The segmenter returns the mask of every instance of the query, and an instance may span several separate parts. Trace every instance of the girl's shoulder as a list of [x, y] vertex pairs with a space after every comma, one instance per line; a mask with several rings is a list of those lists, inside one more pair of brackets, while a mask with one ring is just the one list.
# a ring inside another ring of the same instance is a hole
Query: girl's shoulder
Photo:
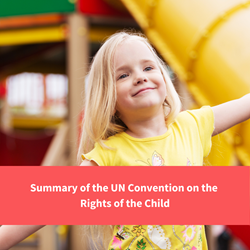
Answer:
[[180, 123], [186, 126], [189, 125], [193, 125], [197, 124], [199, 126], [207, 122], [211, 125], [213, 126], [214, 117], [212, 109], [210, 106], [204, 106], [199, 109], [188, 110], [180, 112], [176, 119], [175, 118], [175, 122]]
[[124, 132], [122, 132], [109, 137], [108, 139], [104, 140], [101, 142], [100, 143], [98, 142], [95, 143], [94, 148], [91, 152], [94, 150], [94, 151], [106, 153], [104, 152], [113, 152], [117, 149], [117, 145], [121, 146], [122, 141], [124, 141], [124, 135], [123, 137]]
[[210, 151], [211, 147], [211, 139], [214, 129], [214, 116], [212, 108], [208, 106], [201, 107], [203, 108], [193, 110], [189, 110], [181, 112], [176, 119], [175, 123], [173, 123], [173, 127], [174, 127], [183, 134], [188, 135], [190, 139], [191, 137], [193, 140], [195, 134], [199, 139], [203, 148], [203, 155], [204, 157], [208, 155]]
[[113, 147], [113, 148], [117, 147], [118, 144], [116, 143], [122, 143], [120, 142], [124, 141], [125, 137], [125, 135], [124, 137], [125, 132], [121, 132], [109, 137], [108, 139], [104, 141], [105, 145], [107, 145], [109, 147]]
[[82, 154], [82, 158], [83, 160], [88, 159], [86, 160], [94, 161], [97, 165], [102, 166], [113, 166], [114, 164], [114, 160], [117, 152], [118, 146], [118, 144], [120, 149], [124, 143], [124, 139], [122, 135], [124, 133], [120, 133], [110, 137], [106, 140], [101, 142], [101, 143], [96, 142], [93, 150], [92, 150], [86, 154]]

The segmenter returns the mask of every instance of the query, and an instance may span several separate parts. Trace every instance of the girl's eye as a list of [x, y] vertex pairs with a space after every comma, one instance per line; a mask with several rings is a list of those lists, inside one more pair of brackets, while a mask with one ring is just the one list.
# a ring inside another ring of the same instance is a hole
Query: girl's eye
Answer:
[[118, 79], [118, 80], [121, 79], [125, 78], [127, 75], [128, 74], [125, 74], [121, 75]]
[[153, 69], [153, 68], [149, 66], [150, 67], [147, 67], [143, 70], [148, 71], [149, 71]]

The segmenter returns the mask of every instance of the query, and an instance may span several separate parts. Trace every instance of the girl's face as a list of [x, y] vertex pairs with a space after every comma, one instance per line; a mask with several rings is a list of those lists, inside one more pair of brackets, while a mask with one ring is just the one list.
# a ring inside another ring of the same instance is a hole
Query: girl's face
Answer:
[[136, 117], [142, 114], [142, 111], [147, 113], [158, 112], [162, 112], [163, 108], [163, 103], [167, 95], [165, 82], [159, 67], [158, 66], [154, 56], [148, 47], [141, 41], [134, 40], [132, 41], [126, 41], [119, 46], [115, 54], [114, 59], [115, 78], [116, 82], [117, 98], [116, 110], [118, 111], [122, 119], [126, 119], [132, 116]]

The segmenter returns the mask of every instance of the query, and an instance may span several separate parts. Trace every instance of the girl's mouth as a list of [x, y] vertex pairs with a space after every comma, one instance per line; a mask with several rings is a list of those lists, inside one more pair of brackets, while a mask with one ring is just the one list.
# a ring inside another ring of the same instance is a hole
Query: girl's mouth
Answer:
[[145, 88], [141, 89], [133, 95], [132, 94], [133, 97], [138, 95], [138, 94], [147, 92], [154, 89], [155, 88]]

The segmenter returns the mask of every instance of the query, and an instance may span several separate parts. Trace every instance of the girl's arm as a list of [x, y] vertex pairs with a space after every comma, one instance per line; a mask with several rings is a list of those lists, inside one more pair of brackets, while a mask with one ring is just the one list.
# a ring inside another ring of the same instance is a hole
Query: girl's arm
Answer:
[[[0, 250], [6, 250], [10, 248], [18, 243], [41, 228], [44, 226], [42, 225], [4, 225], [0, 227]], [[80, 166], [98, 166], [94, 161], [84, 160], [83, 161]]]
[[250, 94], [247, 94], [241, 98], [216, 106], [212, 107], [212, 109], [214, 113], [214, 117], [215, 121], [214, 124], [215, 128], [213, 134], [213, 136], [222, 132], [237, 124], [242, 122], [250, 118]]
[[6, 250], [10, 248], [18, 243], [41, 228], [44, 227], [41, 225], [5, 225], [0, 227], [0, 250]]

